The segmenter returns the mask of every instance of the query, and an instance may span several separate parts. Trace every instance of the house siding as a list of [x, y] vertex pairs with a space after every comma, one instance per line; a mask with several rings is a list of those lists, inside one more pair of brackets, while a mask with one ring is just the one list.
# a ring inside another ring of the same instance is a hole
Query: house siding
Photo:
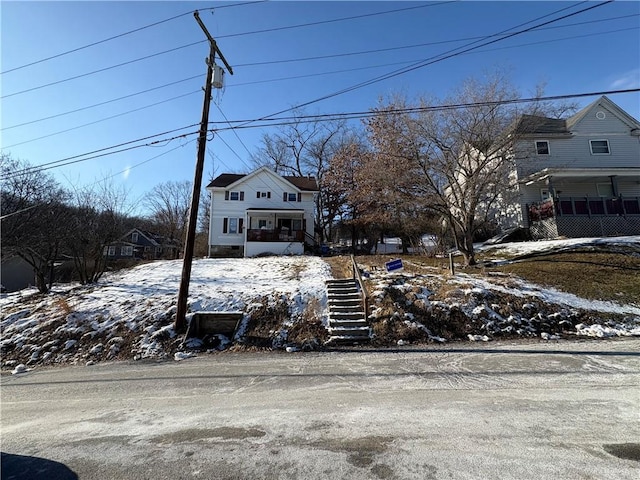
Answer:
[[[529, 228], [527, 206], [542, 201], [541, 189], [553, 190], [554, 195], [560, 199], [598, 197], [608, 190], [613, 181], [618, 186], [615, 194], [625, 197], [640, 197], [640, 137], [632, 130], [640, 128], [638, 122], [619, 109], [607, 97], [603, 97], [566, 121], [567, 130], [563, 132], [559, 130], [552, 134], [529, 134], [517, 142], [513, 151], [519, 185], [519, 199], [522, 210], [522, 226]], [[552, 230], [539, 221], [537, 227], [540, 235], [556, 231], [558, 235], [577, 236], [585, 234], [610, 234], [614, 232], [638, 233], [636, 220], [605, 219], [591, 220], [564, 217]], [[589, 140], [608, 140], [609, 154], [592, 154]], [[549, 142], [549, 155], [538, 155], [535, 149], [535, 140], [544, 140]], [[513, 226], [505, 222], [500, 222], [503, 227]], [[536, 176], [526, 177], [540, 171], [537, 181]], [[545, 223], [554, 223], [552, 218]], [[545, 178], [545, 170], [550, 170]], [[580, 223], [584, 221], [584, 229]]]
[[[281, 209], [302, 210], [306, 223], [306, 234], [313, 236], [315, 205], [315, 192], [302, 191], [292, 184], [266, 168], [253, 173], [233, 184], [229, 188], [219, 187], [209, 187], [211, 201], [209, 239], [210, 250], [212, 254], [227, 254], [231, 251], [229, 247], [244, 247], [246, 229], [259, 227], [256, 225], [249, 225], [247, 217], [247, 209], [256, 209], [277, 210]], [[235, 234], [223, 233], [224, 218], [240, 218], [244, 220], [243, 232]], [[244, 192], [243, 200], [226, 200], [225, 191], [235, 191]], [[287, 193], [295, 194], [296, 201], [284, 201], [282, 196]], [[261, 216], [258, 211], [252, 211], [251, 215], [254, 219]], [[292, 253], [300, 253], [297, 248], [288, 250]], [[263, 192], [271, 194], [264, 197], [257, 195]], [[271, 215], [265, 212], [265, 218]], [[248, 251], [244, 254], [251, 255]]]

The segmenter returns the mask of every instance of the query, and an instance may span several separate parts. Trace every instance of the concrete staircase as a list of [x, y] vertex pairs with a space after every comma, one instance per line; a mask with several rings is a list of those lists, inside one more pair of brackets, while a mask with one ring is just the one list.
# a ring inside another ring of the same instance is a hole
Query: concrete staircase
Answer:
[[330, 338], [324, 343], [328, 346], [339, 345], [350, 345], [364, 343], [369, 341], [371, 332], [368, 324], [361, 294], [354, 279], [345, 279], [343, 280], [330, 280], [326, 281], [328, 297], [329, 317], [329, 328]]

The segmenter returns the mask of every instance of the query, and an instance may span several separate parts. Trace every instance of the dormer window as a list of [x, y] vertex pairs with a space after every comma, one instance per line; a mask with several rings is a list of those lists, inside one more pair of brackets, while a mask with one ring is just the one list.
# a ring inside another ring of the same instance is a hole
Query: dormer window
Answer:
[[609, 155], [610, 153], [609, 145], [608, 140], [590, 140], [590, 147], [592, 155]]
[[550, 153], [549, 146], [549, 142], [545, 140], [540, 140], [535, 142], [535, 146], [537, 155], [549, 155]]
[[139, 236], [137, 232], [133, 232], [131, 236], [131, 239], [133, 243], [137, 243], [139, 239]]

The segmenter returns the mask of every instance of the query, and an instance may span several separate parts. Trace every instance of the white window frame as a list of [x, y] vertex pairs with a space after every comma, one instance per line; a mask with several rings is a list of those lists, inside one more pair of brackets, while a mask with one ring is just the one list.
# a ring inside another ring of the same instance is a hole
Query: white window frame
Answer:
[[541, 201], [544, 202], [548, 200], [552, 199], [551, 193], [550, 193], [549, 189], [545, 188], [543, 189], [541, 189], [540, 192]]
[[[223, 235], [239, 235], [243, 234], [244, 228], [244, 219], [240, 217], [223, 217]], [[232, 221], [235, 221], [235, 228], [232, 232]], [[224, 232], [224, 224], [226, 220], [226, 232]]]
[[[591, 139], [593, 140], [589, 140], [589, 143], [591, 155], [609, 155], [611, 154], [609, 141], [606, 139]], [[606, 142], [607, 151], [606, 153], [600, 152], [594, 152], [593, 149], [593, 142]]]
[[[547, 140], [535, 140], [534, 142], [535, 152], [536, 150], [536, 155], [545, 156], [551, 155], [550, 154], [550, 142]], [[543, 143], [546, 144], [546, 148], [547, 152], [545, 153], [540, 153], [538, 146], [539, 143]]]
[[[230, 191], [229, 194], [229, 200], [232, 201], [239, 201], [240, 199], [240, 192], [238, 191]], [[235, 196], [236, 198], [233, 197]]]
[[116, 247], [114, 246], [109, 246], [107, 255], [110, 256], [115, 256], [116, 252]]
[[287, 201], [290, 202], [297, 202], [298, 197], [296, 192], [292, 193], [288, 192], [287, 197]]
[[131, 239], [133, 243], [137, 243], [139, 239], [139, 234], [137, 232], [133, 232], [131, 238]]
[[120, 252], [120, 256], [133, 256], [133, 246], [122, 246]]

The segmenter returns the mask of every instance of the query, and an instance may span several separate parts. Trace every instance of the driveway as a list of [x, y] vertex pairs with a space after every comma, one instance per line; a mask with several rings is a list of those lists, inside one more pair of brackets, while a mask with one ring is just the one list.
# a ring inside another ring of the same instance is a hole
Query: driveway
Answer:
[[358, 350], [315, 353], [206, 354], [179, 362], [118, 363], [34, 370], [23, 375], [2, 375], [2, 478], [41, 479], [339, 479], [638, 479], [640, 468], [640, 339], [596, 341], [468, 344], [393, 351]]

